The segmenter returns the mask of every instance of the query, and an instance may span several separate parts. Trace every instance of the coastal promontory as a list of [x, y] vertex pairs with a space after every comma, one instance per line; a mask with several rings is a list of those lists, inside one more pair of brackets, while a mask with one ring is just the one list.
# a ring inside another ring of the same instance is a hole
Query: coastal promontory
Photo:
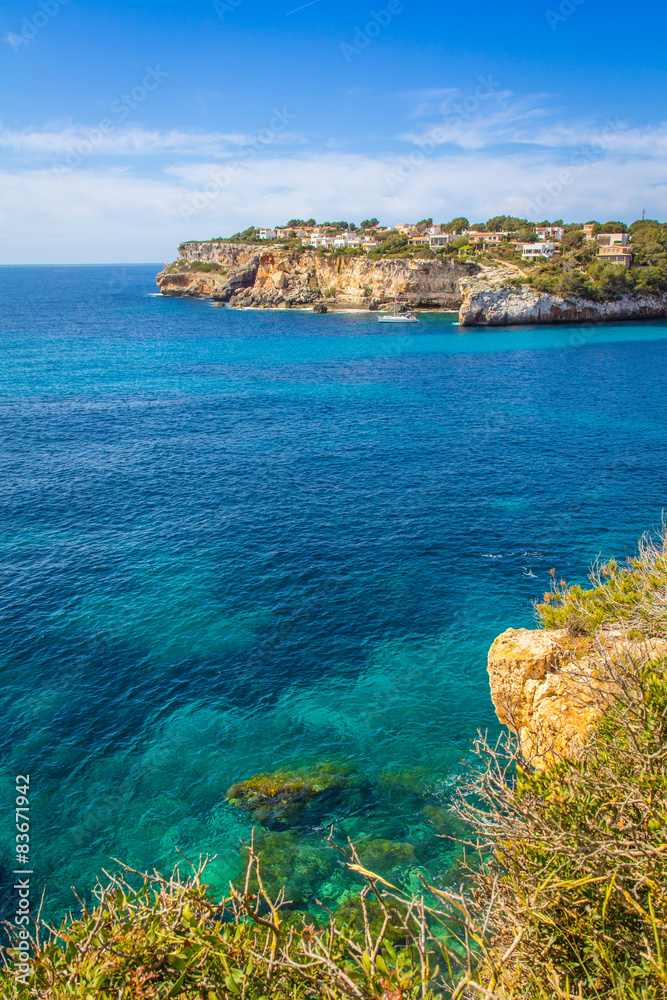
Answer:
[[401, 303], [411, 308], [458, 310], [461, 303], [461, 279], [475, 274], [479, 269], [476, 264], [453, 259], [445, 261], [414, 258], [373, 260], [365, 255], [323, 255], [314, 250], [289, 251], [277, 244], [259, 248], [239, 243], [211, 241], [182, 243], [179, 247], [179, 259], [156, 276], [158, 285], [163, 295], [204, 297], [238, 307], [294, 308], [312, 306], [317, 303], [328, 303], [339, 308], [374, 309], [389, 305], [396, 295]]
[[459, 310], [459, 323], [465, 327], [597, 322], [659, 318], [667, 316], [667, 292], [656, 290], [617, 290], [608, 295], [564, 294], [531, 285], [523, 269], [511, 263], [473, 261], [452, 256], [430, 259], [412, 256], [376, 259], [364, 254], [322, 253], [315, 249], [292, 250], [278, 243], [259, 247], [248, 243], [213, 240], [179, 244], [179, 258], [158, 273], [156, 280], [163, 296], [206, 298], [235, 307], [274, 308], [295, 308], [382, 309], [390, 308], [396, 298], [400, 309]]

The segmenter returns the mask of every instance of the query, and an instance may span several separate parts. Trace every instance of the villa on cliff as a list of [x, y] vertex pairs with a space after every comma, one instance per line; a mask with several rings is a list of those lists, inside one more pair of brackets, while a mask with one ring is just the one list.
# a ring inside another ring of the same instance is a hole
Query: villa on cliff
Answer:
[[430, 248], [444, 246], [456, 237], [457, 233], [444, 233], [441, 226], [432, 226], [420, 233], [417, 226], [409, 223], [398, 223], [390, 227], [375, 226], [370, 232], [353, 230], [332, 234], [329, 227], [323, 226], [264, 228], [258, 230], [259, 239], [269, 241], [295, 238], [300, 240], [302, 246], [332, 249], [354, 248], [368, 251], [373, 250], [387, 233], [397, 233], [408, 237], [410, 245], [424, 245]]
[[[441, 249], [460, 235], [456, 232], [445, 232], [442, 225], [431, 225], [427, 228], [407, 222], [400, 222], [388, 227], [377, 224], [363, 229], [343, 229], [342, 224], [316, 225], [301, 225], [290, 227], [262, 228], [257, 231], [260, 240], [273, 241], [298, 238], [302, 246], [317, 249], [360, 249], [368, 252], [374, 250], [389, 234], [407, 237], [410, 246], [421, 246], [433, 250]], [[562, 225], [534, 225], [532, 242], [516, 241], [517, 233], [508, 230], [490, 231], [473, 228], [464, 229], [462, 233], [473, 247], [487, 251], [510, 245], [526, 261], [547, 260], [560, 251], [565, 230]], [[633, 257], [627, 233], [595, 233], [597, 223], [587, 223], [582, 227], [585, 243], [597, 242], [597, 258], [604, 262], [621, 265], [627, 269], [632, 266]], [[466, 257], [470, 250], [469, 246], [459, 249], [459, 256]]]

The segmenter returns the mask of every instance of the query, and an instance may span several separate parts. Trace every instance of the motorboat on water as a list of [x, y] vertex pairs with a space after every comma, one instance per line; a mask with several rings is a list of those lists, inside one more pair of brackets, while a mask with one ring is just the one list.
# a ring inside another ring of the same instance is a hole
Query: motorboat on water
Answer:
[[395, 267], [394, 296], [394, 300], [393, 313], [385, 315], [378, 316], [378, 322], [403, 323], [415, 323], [419, 321], [416, 315], [410, 311], [403, 313], [398, 313], [397, 288], [397, 280], [398, 262], [396, 262]]

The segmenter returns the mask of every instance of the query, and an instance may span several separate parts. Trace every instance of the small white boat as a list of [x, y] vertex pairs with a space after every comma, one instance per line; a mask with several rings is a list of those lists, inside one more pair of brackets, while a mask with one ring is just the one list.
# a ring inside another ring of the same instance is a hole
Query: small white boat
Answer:
[[417, 316], [410, 312], [403, 314], [396, 313], [378, 317], [378, 322], [407, 323], [415, 323], [419, 321]]
[[396, 261], [395, 270], [394, 306], [392, 314], [386, 315], [378, 316], [378, 322], [405, 323], [415, 323], [419, 321], [417, 316], [413, 313], [409, 311], [405, 313], [399, 313], [397, 310], [397, 278], [398, 264]]

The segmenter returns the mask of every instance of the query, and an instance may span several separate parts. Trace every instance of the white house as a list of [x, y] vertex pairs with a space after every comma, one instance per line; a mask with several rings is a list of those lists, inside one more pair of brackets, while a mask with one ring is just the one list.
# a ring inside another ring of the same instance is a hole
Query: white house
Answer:
[[455, 233], [441, 233], [432, 235], [429, 238], [429, 245], [431, 248], [444, 246], [458, 237]]
[[541, 241], [537, 243], [526, 243], [516, 245], [521, 247], [521, 255], [523, 260], [534, 260], [541, 257], [548, 258], [554, 253], [554, 243], [546, 241]]
[[259, 238], [265, 240], [269, 240], [276, 239], [276, 229], [259, 229]]
[[317, 247], [333, 248], [335, 244], [335, 240], [333, 236], [314, 235], [301, 241], [303, 245], [307, 245]]
[[619, 246], [626, 247], [629, 241], [627, 233], [599, 233], [597, 236], [598, 245], [603, 246]]
[[558, 226], [537, 226], [535, 231], [538, 240], [542, 240], [553, 239], [560, 242], [562, 239], [564, 232], [563, 228]]
[[334, 247], [338, 248], [349, 247], [362, 247], [362, 241], [360, 237], [353, 233], [343, 233], [334, 238]]

